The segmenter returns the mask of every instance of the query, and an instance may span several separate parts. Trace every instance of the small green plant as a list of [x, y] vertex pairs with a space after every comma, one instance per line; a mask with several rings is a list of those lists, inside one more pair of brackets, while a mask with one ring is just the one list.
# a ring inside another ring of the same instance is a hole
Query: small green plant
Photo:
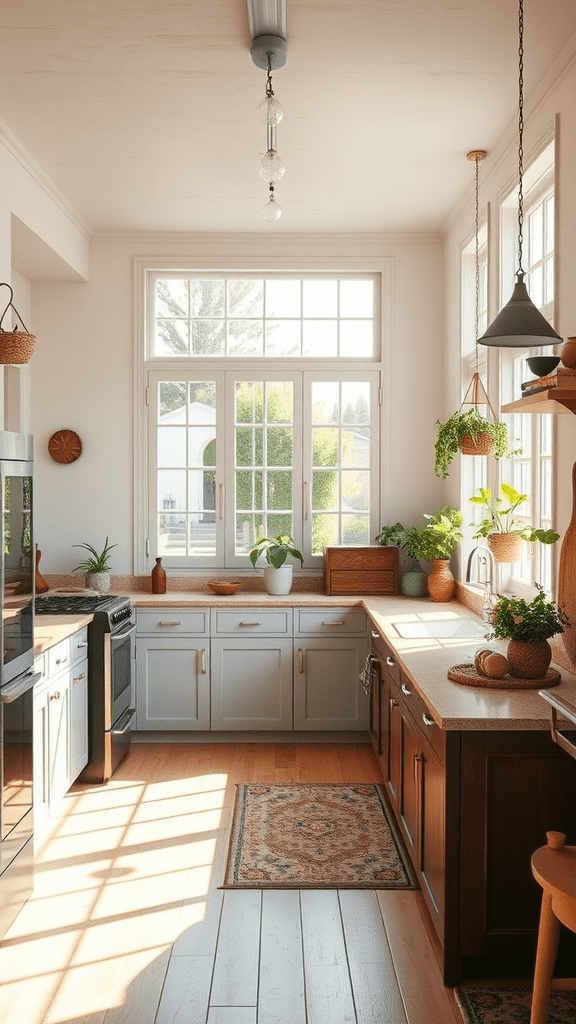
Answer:
[[498, 602], [492, 610], [493, 632], [485, 638], [489, 640], [499, 638], [535, 643], [545, 640], [558, 633], [563, 633], [565, 628], [570, 625], [570, 621], [561, 608], [552, 601], [546, 599], [543, 587], [537, 583], [538, 595], [530, 602], [517, 598], [498, 595]]
[[73, 572], [80, 571], [91, 574], [97, 573], [108, 572], [111, 567], [109, 553], [117, 544], [108, 544], [108, 537], [106, 537], [104, 548], [99, 554], [95, 548], [86, 543], [73, 545], [75, 547], [83, 548], [91, 553], [90, 557], [79, 563]]
[[477, 528], [473, 538], [485, 538], [494, 533], [517, 533], [525, 540], [529, 542], [538, 541], [545, 544], [553, 544], [558, 540], [560, 535], [554, 531], [538, 529], [526, 524], [523, 520], [514, 517], [514, 512], [529, 496], [521, 493], [512, 486], [507, 484], [501, 484], [501, 490], [504, 496], [493, 498], [490, 488], [479, 488], [479, 496], [473, 496], [468, 500], [484, 509], [486, 514], [479, 524], [471, 523]]
[[280, 568], [286, 561], [289, 556], [300, 561], [301, 565], [303, 564], [303, 556], [299, 550], [295, 547], [295, 543], [292, 537], [287, 535], [279, 535], [272, 539], [268, 538], [261, 538], [254, 543], [248, 554], [253, 567], [256, 568], [256, 564], [259, 557], [264, 554], [267, 562], [275, 568]]
[[403, 546], [403, 540], [405, 532], [404, 527], [398, 522], [392, 526], [383, 526], [380, 533], [375, 539], [383, 546]]
[[461, 439], [468, 434], [474, 438], [481, 433], [487, 433], [491, 437], [493, 445], [492, 456], [497, 459], [521, 453], [521, 449], [510, 450], [508, 432], [506, 424], [499, 422], [494, 423], [480, 414], [477, 405], [464, 412], [456, 412], [443, 424], [439, 419], [436, 424], [438, 429], [437, 438], [435, 445], [435, 475], [444, 478], [448, 477], [448, 469], [459, 451]]
[[409, 556], [418, 560], [422, 558], [426, 559], [449, 558], [454, 550], [464, 538], [460, 528], [463, 520], [462, 512], [449, 506], [444, 506], [435, 513], [423, 516], [429, 521], [423, 529], [412, 527], [407, 530], [404, 546]]

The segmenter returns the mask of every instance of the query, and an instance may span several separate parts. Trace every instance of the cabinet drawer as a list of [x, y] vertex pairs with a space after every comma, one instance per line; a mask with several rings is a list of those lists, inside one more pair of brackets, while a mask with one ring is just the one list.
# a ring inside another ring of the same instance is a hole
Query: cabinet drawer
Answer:
[[50, 679], [71, 666], [70, 639], [68, 638], [48, 649], [47, 655], [48, 661], [48, 672]]
[[188, 609], [176, 607], [172, 608], [136, 609], [137, 634], [155, 634], [168, 635], [172, 633], [185, 634], [189, 633], [198, 634], [207, 634], [209, 627], [209, 609]]
[[326, 590], [330, 595], [341, 596], [353, 594], [380, 595], [392, 595], [396, 593], [396, 575], [393, 570], [360, 570], [356, 571], [342, 570], [331, 570], [328, 577]]
[[249, 637], [255, 635], [291, 635], [292, 629], [292, 608], [279, 608], [272, 609], [253, 608], [229, 609], [212, 608], [212, 634], [239, 635]]
[[71, 658], [71, 664], [73, 665], [87, 657], [88, 643], [88, 630], [86, 626], [82, 630], [75, 634], [70, 638]]
[[340, 635], [366, 635], [366, 614], [361, 608], [343, 608], [325, 607], [327, 608], [305, 609], [296, 609], [295, 632], [300, 635], [317, 635], [321, 634]]
[[420, 731], [424, 734], [439, 757], [444, 761], [445, 743], [445, 732], [435, 723], [427, 705], [417, 691], [413, 683], [403, 675], [400, 681], [400, 690], [403, 702]]

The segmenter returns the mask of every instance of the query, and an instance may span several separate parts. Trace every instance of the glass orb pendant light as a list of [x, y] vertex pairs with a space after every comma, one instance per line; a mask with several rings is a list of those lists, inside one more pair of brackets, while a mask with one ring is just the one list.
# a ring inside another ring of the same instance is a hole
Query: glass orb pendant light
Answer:
[[280, 219], [282, 212], [280, 205], [276, 201], [274, 193], [274, 186], [271, 182], [269, 185], [269, 198], [263, 208], [263, 217], [268, 222], [273, 223]]
[[278, 181], [284, 176], [285, 166], [277, 151], [276, 132], [276, 126], [283, 117], [283, 108], [274, 95], [272, 83], [272, 73], [273, 61], [277, 58], [274, 50], [270, 49], [265, 53], [267, 66], [266, 93], [265, 97], [257, 107], [256, 112], [258, 120], [266, 126], [267, 149], [262, 157], [258, 168], [260, 177], [269, 184], [269, 198], [263, 209], [263, 216], [266, 221], [272, 223], [276, 222], [281, 216], [281, 209], [275, 198], [273, 183]]
[[518, 130], [518, 166], [519, 170], [518, 199], [518, 269], [516, 275], [516, 283], [511, 298], [478, 340], [481, 345], [497, 347], [519, 347], [554, 345], [562, 340], [531, 301], [524, 280], [524, 272], [522, 264], [523, 224], [523, 130], [524, 126], [523, 109], [523, 0], [519, 0], [519, 107]]

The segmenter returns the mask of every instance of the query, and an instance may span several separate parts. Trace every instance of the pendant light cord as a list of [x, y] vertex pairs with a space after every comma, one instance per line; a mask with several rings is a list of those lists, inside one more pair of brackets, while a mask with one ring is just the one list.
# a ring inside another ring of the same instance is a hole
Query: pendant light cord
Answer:
[[523, 230], [523, 136], [524, 125], [523, 104], [523, 59], [524, 55], [523, 36], [523, 0], [519, 0], [519, 46], [518, 50], [519, 60], [519, 77], [518, 81], [519, 89], [518, 143], [518, 264], [517, 277], [524, 276], [522, 264]]
[[474, 157], [475, 165], [475, 336], [475, 370], [478, 374], [479, 366], [478, 344], [479, 332], [479, 299], [480, 279], [479, 256], [479, 157], [476, 153]]

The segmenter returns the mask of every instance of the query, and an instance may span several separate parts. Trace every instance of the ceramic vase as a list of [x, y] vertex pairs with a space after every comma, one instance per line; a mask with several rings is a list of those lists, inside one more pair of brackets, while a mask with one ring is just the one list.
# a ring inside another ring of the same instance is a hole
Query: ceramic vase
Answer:
[[428, 593], [427, 584], [427, 577], [425, 573], [421, 571], [411, 571], [403, 574], [401, 580], [401, 591], [405, 596], [418, 597], [426, 597]]
[[561, 360], [563, 365], [571, 369], [576, 369], [576, 337], [569, 337], [565, 341], [561, 351]]
[[162, 559], [158, 556], [156, 559], [156, 563], [151, 572], [151, 588], [153, 594], [162, 594], [166, 593], [167, 580], [166, 573], [162, 565]]
[[289, 594], [291, 589], [292, 582], [293, 568], [292, 564], [284, 565], [277, 569], [272, 566], [266, 566], [263, 571], [263, 575], [265, 587], [268, 594], [280, 596]]
[[107, 571], [106, 572], [90, 573], [86, 574], [85, 580], [87, 588], [91, 589], [97, 592], [104, 593], [108, 592], [110, 590], [111, 582], [111, 573]]
[[431, 560], [431, 571], [427, 578], [427, 587], [429, 596], [431, 601], [440, 602], [447, 602], [451, 600], [453, 596], [455, 588], [455, 580], [450, 568], [450, 563], [449, 559], [436, 558]]
[[507, 654], [510, 675], [517, 678], [534, 679], [540, 679], [545, 677], [551, 661], [551, 648], [547, 640], [540, 641], [533, 643], [515, 640], [509, 640]]
[[520, 560], [522, 552], [522, 539], [518, 533], [493, 533], [488, 536], [487, 541], [488, 546], [492, 553], [496, 562], [512, 564]]

